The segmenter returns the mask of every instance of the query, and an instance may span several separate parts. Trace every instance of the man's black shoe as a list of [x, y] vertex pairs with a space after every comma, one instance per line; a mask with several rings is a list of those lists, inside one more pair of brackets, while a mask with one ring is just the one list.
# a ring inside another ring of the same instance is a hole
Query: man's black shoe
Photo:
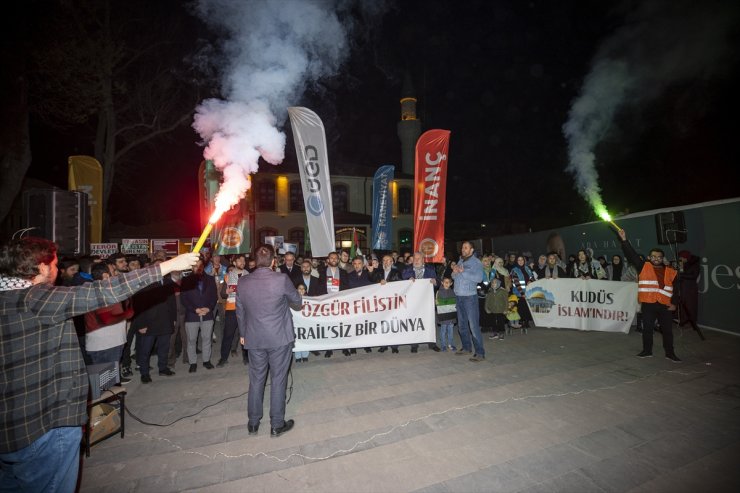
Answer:
[[315, 356], [320, 356], [320, 352], [318, 351], [311, 351], [311, 355], [312, 354]]
[[397, 348], [392, 348], [392, 353], [398, 354], [399, 353], [399, 349]]
[[164, 369], [166, 370], [159, 371], [159, 375], [162, 376], [171, 376], [176, 375], [174, 374], [176, 373], [169, 368]]
[[306, 362], [308, 362], [308, 358], [302, 358], [301, 361], [305, 363]]
[[643, 351], [636, 356], [640, 358], [644, 358], [653, 357], [652, 352], [647, 351]]
[[294, 420], [290, 419], [291, 420], [286, 420], [283, 426], [279, 428], [271, 428], [271, 437], [275, 438], [280, 436], [285, 433], [291, 430], [294, 426]]
[[380, 347], [378, 350], [379, 353], [384, 353], [389, 348], [385, 347]]
[[342, 353], [346, 356], [349, 357], [351, 354], [349, 350], [345, 349], [343, 351], [342, 349]]
[[197, 370], [197, 364], [190, 364], [189, 369], [189, 373], [195, 373]]
[[210, 361], [203, 363], [203, 366], [207, 369], [214, 369], [214, 367], [211, 363]]
[[130, 367], [126, 366], [128, 367], [123, 367], [121, 371], [121, 376], [124, 377], [129, 377], [133, 376], [133, 373]]
[[333, 354], [333, 351], [326, 351], [325, 355], [323, 356], [326, 358], [331, 358]]
[[216, 367], [221, 368], [225, 366], [226, 364], [226, 360], [220, 359], [219, 360], [216, 366]]
[[436, 344], [434, 345], [433, 345], [431, 349], [435, 352], [441, 352], [441, 350]]
[[259, 424], [255, 425], [252, 425], [248, 424], [248, 434], [251, 435], [257, 435], [259, 427]]
[[674, 354], [672, 353], [670, 354], [666, 354], [666, 359], [670, 360], [675, 363], [679, 363], [683, 361]]
[[418, 351], [418, 347], [412, 347], [410, 351], [412, 353], [417, 353]]
[[351, 348], [353, 349], [350, 349], [351, 354], [356, 354], [356, 348]]
[[150, 375], [142, 375], [141, 378], [141, 382], [144, 384], [151, 383], [152, 381]]
[[372, 348], [371, 348], [367, 347], [369, 348], [364, 348], [364, 350], [366, 353], [370, 353], [372, 352]]

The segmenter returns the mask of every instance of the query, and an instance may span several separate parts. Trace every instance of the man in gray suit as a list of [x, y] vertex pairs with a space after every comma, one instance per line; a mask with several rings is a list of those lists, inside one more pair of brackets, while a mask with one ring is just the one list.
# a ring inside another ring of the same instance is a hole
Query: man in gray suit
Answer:
[[240, 336], [240, 341], [249, 354], [248, 432], [251, 436], [257, 434], [260, 422], [263, 415], [263, 398], [268, 368], [271, 376], [270, 415], [272, 437], [277, 437], [290, 430], [294, 425], [294, 420], [284, 420], [287, 376], [292, 360], [292, 351], [295, 337], [290, 307], [300, 308], [301, 298], [289, 277], [280, 272], [271, 270], [274, 260], [274, 248], [269, 245], [261, 245], [256, 252], [256, 270], [249, 275], [240, 278], [237, 285], [236, 312]]

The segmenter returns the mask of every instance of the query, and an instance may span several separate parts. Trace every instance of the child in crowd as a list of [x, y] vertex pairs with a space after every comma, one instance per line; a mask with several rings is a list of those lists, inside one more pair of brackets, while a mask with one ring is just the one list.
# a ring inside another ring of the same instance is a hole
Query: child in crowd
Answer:
[[442, 352], [451, 351], [455, 351], [453, 326], [457, 323], [456, 316], [456, 298], [452, 286], [452, 279], [449, 277], [444, 277], [442, 281], [442, 285], [436, 294], [437, 322], [440, 327], [440, 344]]
[[[308, 360], [309, 351], [294, 351], [295, 363], [302, 362], [307, 362]], [[306, 296], [306, 287], [304, 283], [299, 283], [296, 288], [301, 296]]]
[[518, 304], [519, 300], [518, 296], [511, 294], [508, 299], [508, 307], [505, 313], [506, 318], [508, 321], [509, 327], [513, 329], [518, 329], [522, 328], [520, 315], [518, 313]]
[[506, 319], [505, 314], [507, 310], [508, 300], [508, 290], [502, 285], [499, 278], [494, 278], [491, 283], [491, 286], [486, 296], [485, 303], [485, 312], [493, 315], [493, 334], [488, 338], [494, 340], [504, 340], [506, 331]]

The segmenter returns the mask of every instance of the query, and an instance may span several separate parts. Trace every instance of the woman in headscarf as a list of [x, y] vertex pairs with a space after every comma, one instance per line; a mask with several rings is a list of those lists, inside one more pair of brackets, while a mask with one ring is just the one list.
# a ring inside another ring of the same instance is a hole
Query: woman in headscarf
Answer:
[[510, 272], [512, 287], [512, 293], [518, 297], [518, 312], [524, 327], [531, 326], [530, 322], [533, 320], [528, 306], [525, 297], [526, 286], [536, 280], [535, 274], [526, 263], [526, 258], [522, 255], [516, 256], [516, 263]]
[[607, 280], [620, 281], [624, 280], [622, 279], [624, 268], [624, 264], [621, 255], [614, 255], [611, 264], [608, 265], [606, 269], [607, 273]]
[[591, 259], [585, 250], [579, 250], [577, 254], [577, 259], [570, 267], [570, 273], [572, 278], [589, 279], [598, 279], [598, 275]]

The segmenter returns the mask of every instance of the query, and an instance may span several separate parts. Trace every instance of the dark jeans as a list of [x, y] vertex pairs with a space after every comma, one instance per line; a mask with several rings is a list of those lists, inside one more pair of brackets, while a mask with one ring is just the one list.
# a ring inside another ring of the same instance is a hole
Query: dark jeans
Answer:
[[237, 319], [235, 310], [225, 310], [223, 334], [221, 342], [220, 359], [227, 362], [229, 356], [233, 341], [238, 328]]
[[152, 336], [146, 335], [138, 334], [137, 338], [141, 341], [137, 351], [137, 363], [140, 369], [141, 375], [149, 375], [149, 361], [152, 350], [156, 344], [158, 360], [158, 367], [159, 371], [165, 371], [167, 368], [168, 354], [169, 350], [170, 334]]
[[642, 303], [642, 314], [643, 330], [642, 334], [643, 344], [643, 351], [652, 352], [653, 344], [653, 334], [656, 320], [660, 326], [663, 340], [663, 347], [666, 355], [674, 354], [672, 325], [674, 312], [668, 310], [668, 307], [659, 303]]
[[506, 319], [504, 314], [500, 313], [494, 313], [493, 316], [494, 325], [492, 330], [497, 333], [506, 331]]
[[[131, 361], [132, 363], [131, 354], [131, 346], [133, 342], [134, 335], [136, 334], [136, 330], [130, 324], [127, 332], [126, 343], [124, 347], [123, 352], [121, 363], [122, 367], [131, 367]], [[137, 336], [137, 350], [138, 348], [138, 342], [140, 338]]]
[[96, 351], [92, 351], [88, 352], [89, 356], [91, 360], [92, 364], [96, 364], [116, 362], [120, 362], [121, 357], [124, 346], [125, 345], [121, 345], [110, 348], [104, 350]]

